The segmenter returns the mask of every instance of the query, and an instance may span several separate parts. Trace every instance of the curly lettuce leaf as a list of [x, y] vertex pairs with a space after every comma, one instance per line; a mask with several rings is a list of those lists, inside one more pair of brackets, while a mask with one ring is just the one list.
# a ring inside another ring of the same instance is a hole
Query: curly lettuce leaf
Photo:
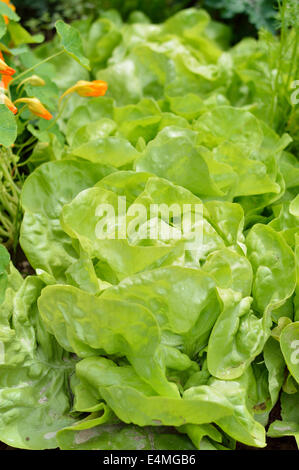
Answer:
[[62, 428], [71, 424], [73, 420], [70, 414], [71, 399], [68, 387], [69, 376], [74, 372], [74, 362], [66, 351], [59, 346], [54, 337], [47, 332], [44, 325], [39, 316], [36, 303], [44, 283], [36, 277], [28, 277], [23, 281], [12, 269], [8, 276], [8, 284], [5, 299], [0, 308], [0, 340], [1, 350], [0, 373], [0, 440], [11, 446], [26, 449], [45, 449], [57, 447], [56, 432]]
[[64, 280], [64, 273], [68, 266], [78, 259], [78, 255], [70, 239], [62, 229], [59, 221], [60, 213], [63, 205], [73, 199], [76, 194], [86, 188], [92, 186], [113, 170], [96, 164], [64, 160], [46, 163], [38, 168], [27, 178], [22, 191], [22, 203], [25, 213], [21, 229], [20, 243], [32, 267], [46, 272], [58, 280]]

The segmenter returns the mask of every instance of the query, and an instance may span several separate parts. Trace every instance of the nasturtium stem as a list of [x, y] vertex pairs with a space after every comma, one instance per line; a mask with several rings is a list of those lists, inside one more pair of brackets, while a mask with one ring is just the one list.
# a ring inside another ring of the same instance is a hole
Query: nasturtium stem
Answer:
[[22, 178], [18, 171], [17, 164], [18, 159], [11, 149], [1, 149], [0, 156], [0, 171], [1, 175], [0, 194], [0, 240], [8, 247], [13, 247], [15, 250], [15, 243], [18, 239], [17, 235], [19, 228], [21, 215], [20, 202], [20, 189], [19, 185], [22, 180]]
[[17, 86], [16, 91], [18, 93], [20, 89], [24, 86], [24, 83], [22, 82]]
[[58, 113], [55, 118], [51, 121], [50, 125], [45, 129], [47, 131], [53, 127], [57, 121], [61, 116], [62, 115], [68, 101], [69, 96], [64, 102], [62, 106], [61, 107], [61, 102], [59, 102], [58, 109]]
[[[29, 163], [31, 156], [31, 154], [26, 160], [18, 164], [18, 167], [21, 167], [27, 165]], [[32, 144], [35, 145], [35, 144], [36, 143]]]
[[25, 105], [20, 109], [18, 113], [18, 117], [20, 117], [20, 116], [27, 107], [27, 104]]
[[1, 199], [1, 201], [2, 203], [5, 208], [6, 212], [11, 215], [14, 219], [15, 213], [15, 211], [13, 206], [11, 202], [9, 202], [7, 197], [4, 192]]
[[[13, 164], [13, 172], [15, 172], [16, 176], [20, 179], [20, 175], [17, 167], [18, 157], [18, 156], [13, 153], [10, 147], [8, 150], [12, 164]], [[13, 173], [12, 174], [13, 177]]]
[[30, 68], [26, 70], [20, 74], [13, 78], [9, 84], [10, 85], [14, 82], [18, 80], [27, 74], [32, 71], [39, 66], [45, 63], [62, 54], [65, 52], [64, 49], [50, 56], [36, 64]]
[[[4, 237], [5, 238], [9, 238], [9, 234], [10, 236], [9, 232], [2, 229], [0, 225], [0, 236]], [[1, 219], [0, 221], [1, 223]]]
[[0, 217], [1, 224], [3, 225], [4, 229], [6, 229], [8, 233], [9, 232], [11, 231], [11, 225], [12, 225], [10, 221], [7, 216], [6, 216], [2, 213]]
[[12, 193], [17, 201], [20, 193], [20, 190], [16, 185], [14, 181], [12, 176], [8, 170], [8, 169], [5, 163], [2, 166], [1, 164], [1, 169], [2, 171], [4, 176], [10, 185]]
[[[36, 141], [36, 137], [35, 136], [31, 136], [26, 142], [19, 146], [19, 148], [17, 154], [19, 156], [22, 150], [29, 145]], [[18, 166], [20, 166], [19, 164]]]
[[[26, 148], [25, 152], [27, 153], [28, 151], [33, 150], [36, 145], [37, 141], [34, 141], [32, 144], [27, 147]], [[18, 168], [20, 166], [23, 166], [23, 164], [18, 164]], [[26, 161], [28, 164], [28, 160], [30, 160], [30, 156]]]

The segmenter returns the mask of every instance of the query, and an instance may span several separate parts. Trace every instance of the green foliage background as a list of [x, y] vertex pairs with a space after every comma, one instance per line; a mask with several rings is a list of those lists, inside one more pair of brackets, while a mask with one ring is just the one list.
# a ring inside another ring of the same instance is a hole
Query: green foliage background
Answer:
[[41, 28], [51, 30], [56, 20], [62, 17], [66, 20], [70, 21], [76, 19], [80, 19], [91, 14], [97, 15], [99, 11], [114, 8], [126, 19], [131, 12], [135, 10], [139, 10], [145, 13], [154, 22], [161, 22], [181, 9], [192, 6], [197, 6], [204, 7], [216, 19], [225, 19], [233, 28], [234, 34], [236, 42], [241, 37], [248, 35], [255, 35], [258, 28], [265, 27], [273, 31], [275, 28], [275, 20], [277, 4], [276, 0], [165, 0], [91, 0], [87, 1], [81, 0], [15, 0], [15, 4], [26, 25], [35, 32]]

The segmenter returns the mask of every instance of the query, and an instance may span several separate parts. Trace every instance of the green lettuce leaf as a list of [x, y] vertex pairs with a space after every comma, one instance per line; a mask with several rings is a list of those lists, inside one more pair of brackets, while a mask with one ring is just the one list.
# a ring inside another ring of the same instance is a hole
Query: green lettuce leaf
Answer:
[[39, 316], [36, 303], [44, 283], [36, 277], [30, 276], [23, 281], [20, 275], [11, 267], [8, 277], [8, 285], [6, 290], [5, 299], [0, 308], [0, 402], [1, 415], [0, 422], [0, 440], [11, 446], [26, 449], [45, 449], [57, 447], [56, 432], [74, 422], [70, 414], [71, 399], [68, 387], [69, 376], [74, 372], [75, 363], [68, 353], [59, 346], [54, 337], [47, 332], [44, 325]]

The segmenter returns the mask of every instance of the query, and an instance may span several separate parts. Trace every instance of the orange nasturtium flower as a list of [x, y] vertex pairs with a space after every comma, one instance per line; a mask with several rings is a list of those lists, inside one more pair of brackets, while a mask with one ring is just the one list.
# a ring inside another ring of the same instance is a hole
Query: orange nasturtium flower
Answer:
[[49, 120], [53, 117], [49, 111], [43, 106], [39, 99], [35, 98], [20, 98], [15, 101], [15, 105], [17, 103], [25, 103], [30, 111], [37, 116], [47, 120]]
[[3, 74], [11, 76], [12, 75], [16, 72], [13, 68], [9, 67], [3, 59], [3, 58], [0, 57], [0, 73]]
[[[4, 3], [5, 3], [14, 11], [16, 10], [15, 6], [11, 3], [10, 4], [10, 0], [0, 0]], [[9, 20], [7, 16], [5, 15], [3, 15], [5, 23], [8, 24], [9, 22]]]
[[80, 96], [85, 97], [93, 97], [104, 96], [108, 88], [108, 84], [104, 81], [100, 80], [89, 81], [81, 80], [64, 92], [60, 99], [62, 100], [64, 96], [74, 92], [78, 93]]
[[0, 103], [2, 104], [4, 104], [14, 113], [12, 114], [16, 114], [18, 110], [16, 106], [13, 103], [6, 95], [1, 93], [0, 96]]
[[[0, 75], [1, 79], [0, 80], [0, 88], [7, 90], [9, 84], [12, 79], [12, 76], [10, 75], [2, 74], [4, 75]], [[0, 58], [4, 63], [4, 58], [0, 49]]]
[[6, 90], [8, 89], [8, 86], [10, 82], [12, 79], [12, 77], [7, 75], [2, 75], [1, 77], [0, 84], [0, 88], [2, 88]]

